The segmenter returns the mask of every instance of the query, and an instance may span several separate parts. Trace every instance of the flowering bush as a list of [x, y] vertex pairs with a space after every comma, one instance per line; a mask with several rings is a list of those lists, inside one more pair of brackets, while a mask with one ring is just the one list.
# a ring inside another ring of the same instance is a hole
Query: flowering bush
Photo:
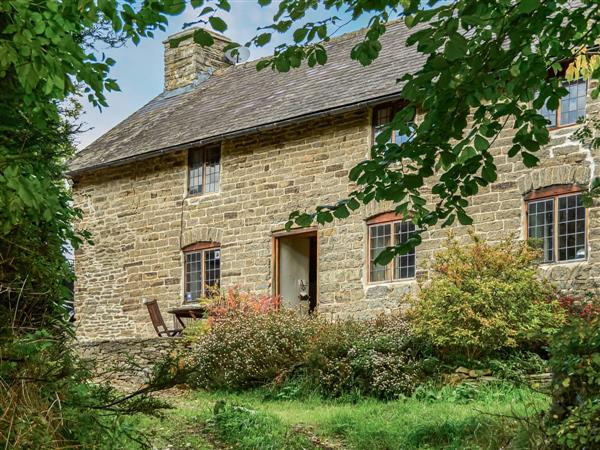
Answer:
[[274, 310], [263, 313], [250, 310], [246, 310], [236, 313], [230, 312], [214, 321], [207, 330], [191, 344], [191, 362], [194, 368], [190, 382], [195, 386], [210, 389], [241, 389], [263, 385], [285, 377], [302, 361], [306, 343], [313, 330], [313, 320], [285, 310], [278, 311]]
[[208, 296], [200, 299], [200, 303], [206, 308], [209, 319], [214, 320], [235, 315], [249, 313], [266, 314], [280, 309], [282, 299], [278, 296], [257, 295], [239, 290], [240, 289], [236, 287], [223, 291], [216, 289], [211, 290]]
[[234, 288], [225, 292], [213, 291], [209, 297], [201, 300], [208, 312], [208, 320], [188, 327], [185, 333], [188, 343], [187, 354], [185, 358], [192, 374], [189, 381], [194, 386], [210, 389], [243, 389], [266, 384], [285, 377], [302, 361], [306, 341], [313, 332], [314, 326], [313, 321], [307, 318], [286, 310], [280, 310], [280, 301], [279, 297], [259, 296]]
[[292, 378], [302, 378], [301, 382], [317, 388], [328, 396], [340, 396], [352, 391], [384, 398], [391, 398], [410, 393], [423, 374], [421, 354], [404, 321], [397, 316], [390, 316], [371, 321], [346, 321], [334, 323], [280, 308], [278, 299], [254, 296], [234, 289], [212, 298], [208, 304], [209, 320], [203, 325], [196, 325], [185, 329], [189, 344], [186, 358], [192, 374], [189, 381], [193, 386], [209, 389], [242, 389], [271, 384], [277, 385]]
[[340, 396], [354, 391], [366, 395], [389, 399], [411, 394], [417, 384], [423, 379], [425, 372], [423, 345], [413, 337], [405, 321], [397, 315], [388, 315], [369, 321], [347, 321], [322, 324], [317, 335], [313, 336], [308, 345], [306, 356], [306, 374], [312, 382], [320, 386], [322, 391], [329, 396]]
[[416, 334], [430, 341], [445, 360], [462, 356], [472, 359], [491, 356], [503, 350], [518, 349], [534, 349], [545, 344], [564, 322], [564, 313], [558, 304], [556, 295], [551, 287], [538, 278], [534, 264], [537, 254], [527, 244], [506, 240], [495, 246], [488, 244], [472, 234], [472, 243], [464, 246], [451, 238], [447, 249], [437, 254], [433, 264], [433, 275], [430, 285], [422, 289], [412, 311], [413, 327]]

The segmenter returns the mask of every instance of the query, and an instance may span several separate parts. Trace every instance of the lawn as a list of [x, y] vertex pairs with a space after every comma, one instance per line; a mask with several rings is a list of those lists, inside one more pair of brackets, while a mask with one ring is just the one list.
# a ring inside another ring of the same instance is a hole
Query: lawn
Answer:
[[153, 447], [159, 449], [204, 449], [221, 448], [244, 449], [386, 449], [475, 449], [530, 448], [529, 440], [536, 437], [529, 426], [526, 430], [525, 421], [516, 418], [531, 417], [548, 407], [548, 397], [529, 389], [503, 385], [476, 387], [462, 386], [437, 389], [420, 388], [412, 398], [388, 402], [366, 399], [338, 401], [327, 401], [316, 396], [302, 399], [290, 399], [264, 391], [255, 391], [247, 393], [213, 393], [186, 391], [164, 397], [174, 406], [161, 418], [140, 418], [137, 426], [144, 430]]

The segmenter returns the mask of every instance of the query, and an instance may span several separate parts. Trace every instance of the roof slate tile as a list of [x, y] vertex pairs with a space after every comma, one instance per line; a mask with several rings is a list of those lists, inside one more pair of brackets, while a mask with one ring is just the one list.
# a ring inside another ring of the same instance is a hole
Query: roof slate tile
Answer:
[[74, 174], [111, 165], [122, 164], [135, 159], [178, 148], [242, 134], [258, 127], [268, 125], [275, 126], [283, 121], [298, 120], [325, 111], [331, 111], [399, 93], [401, 87], [395, 80], [406, 73], [414, 72], [424, 63], [424, 57], [415, 48], [406, 46], [406, 39], [412, 32], [400, 21], [388, 24], [388, 31], [381, 37], [382, 49], [380, 55], [374, 63], [365, 67], [350, 58], [351, 48], [363, 39], [364, 30], [343, 35], [327, 43], [328, 60], [327, 65], [310, 68], [306, 65], [284, 74], [267, 69], [256, 71], [256, 60], [218, 71], [206, 81], [191, 89], [175, 95], [162, 93], [77, 154], [70, 162], [70, 172]]

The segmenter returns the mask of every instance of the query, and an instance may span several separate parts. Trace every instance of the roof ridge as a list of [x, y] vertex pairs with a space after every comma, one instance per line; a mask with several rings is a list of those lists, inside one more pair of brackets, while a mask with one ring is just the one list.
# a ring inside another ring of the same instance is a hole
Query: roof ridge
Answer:
[[[330, 46], [349, 39], [353, 38], [362, 33], [366, 33], [367, 27], [363, 27], [359, 29], [342, 34], [331, 38], [327, 41], [320, 41], [325, 43], [326, 46]], [[243, 67], [249, 65], [253, 63], [257, 63], [261, 61], [272, 57], [272, 55], [268, 55], [256, 59], [247, 61], [243, 63], [234, 64], [231, 66], [219, 69], [217, 72], [224, 72], [236, 67]], [[399, 18], [386, 22], [386, 27], [390, 25], [398, 25], [405, 21], [404, 17], [399, 17]], [[388, 31], [386, 28], [386, 32]]]

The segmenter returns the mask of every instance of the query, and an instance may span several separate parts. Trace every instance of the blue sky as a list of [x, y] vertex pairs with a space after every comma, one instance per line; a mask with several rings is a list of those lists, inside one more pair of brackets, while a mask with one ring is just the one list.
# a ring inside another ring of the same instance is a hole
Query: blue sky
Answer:
[[[117, 61], [111, 72], [111, 77], [116, 78], [121, 88], [121, 92], [108, 93], [109, 106], [101, 111], [84, 101], [84, 113], [81, 118], [87, 130], [77, 137], [77, 147], [82, 149], [163, 91], [163, 41], [166, 37], [182, 30], [184, 23], [195, 19], [197, 12], [189, 7], [182, 15], [171, 18], [167, 31], [156, 33], [154, 38], [144, 40], [137, 46], [131, 43], [119, 49], [99, 49]], [[268, 7], [262, 8], [258, 5], [256, 0], [230, 0], [232, 8], [230, 13], [222, 15], [229, 27], [225, 34], [236, 42], [245, 43], [256, 34], [257, 27], [270, 24], [272, 16], [277, 7], [277, 1]], [[274, 35], [269, 45], [261, 48], [252, 48], [250, 59], [256, 59], [272, 53], [274, 47], [292, 38], [288, 35]], [[364, 17], [343, 27], [337, 35], [349, 32], [366, 26], [368, 18]], [[317, 10], [306, 17], [305, 21], [315, 21], [328, 17], [330, 13]], [[340, 24], [348, 20], [349, 15], [342, 12], [334, 13], [341, 18]]]

